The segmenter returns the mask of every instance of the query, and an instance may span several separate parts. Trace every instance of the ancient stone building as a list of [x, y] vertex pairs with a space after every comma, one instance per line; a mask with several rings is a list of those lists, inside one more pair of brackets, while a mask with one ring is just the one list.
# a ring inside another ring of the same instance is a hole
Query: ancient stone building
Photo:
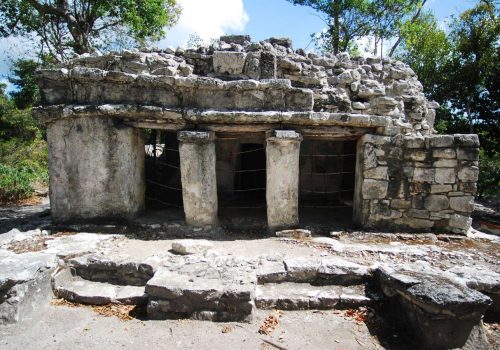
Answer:
[[246, 36], [223, 37], [216, 45], [195, 50], [152, 50], [81, 56], [60, 67], [39, 72], [43, 106], [35, 109], [37, 117], [46, 125], [49, 148], [50, 194], [53, 219], [63, 221], [110, 217], [132, 218], [143, 212], [150, 203], [163, 204], [167, 221], [169, 207], [183, 210], [187, 224], [198, 226], [217, 225], [222, 216], [261, 216], [270, 229], [295, 226], [308, 220], [330, 223], [347, 218], [362, 227], [398, 230], [427, 230], [464, 231], [469, 228], [478, 172], [478, 135], [437, 135], [433, 127], [437, 103], [428, 101], [414, 72], [401, 62], [378, 58], [350, 58], [348, 54], [320, 56], [292, 48], [290, 40], [273, 38], [255, 44]]

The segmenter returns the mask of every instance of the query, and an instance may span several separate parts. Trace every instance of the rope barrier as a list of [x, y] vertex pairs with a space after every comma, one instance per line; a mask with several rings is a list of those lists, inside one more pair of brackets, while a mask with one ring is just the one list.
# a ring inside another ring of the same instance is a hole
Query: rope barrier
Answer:
[[353, 189], [348, 189], [348, 190], [330, 191], [317, 191], [301, 190], [301, 192], [309, 193], [322, 194], [330, 194], [337, 193], [348, 192], [352, 192], [355, 190]]
[[220, 191], [220, 193], [229, 193], [238, 192], [242, 192], [257, 191], [264, 190], [267, 188], [263, 187], [265, 188], [261, 188], [245, 189], [238, 190], [226, 191]]
[[146, 159], [147, 162], [151, 162], [165, 165], [172, 168], [176, 169], [180, 169], [180, 167], [176, 166], [166, 162], [158, 160], [150, 159]]
[[177, 188], [169, 186], [156, 182], [152, 180], [147, 179], [146, 182], [148, 182], [158, 186], [166, 188], [171, 190], [182, 191], [182, 188]]
[[341, 206], [323, 206], [305, 205], [299, 205], [299, 207], [306, 208], [321, 208], [325, 209], [342, 208], [351, 208], [353, 207], [345, 205]]
[[345, 157], [354, 156], [357, 154], [350, 154], [332, 155], [325, 155], [307, 154], [302, 154], [301, 157]]
[[178, 205], [171, 203], [165, 202], [155, 198], [149, 197], [146, 196], [146, 199], [149, 200], [153, 201], [158, 202], [165, 205], [174, 207], [179, 208], [183, 208], [183, 206]]
[[306, 172], [305, 172], [302, 174], [309, 175], [330, 175], [347, 174], [354, 174], [354, 172], [350, 171], [346, 172], [340, 172], [324, 173]]

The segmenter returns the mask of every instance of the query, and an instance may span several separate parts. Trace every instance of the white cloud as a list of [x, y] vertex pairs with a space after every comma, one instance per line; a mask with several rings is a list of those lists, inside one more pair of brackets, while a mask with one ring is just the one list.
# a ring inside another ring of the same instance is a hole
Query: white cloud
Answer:
[[179, 0], [178, 2], [182, 8], [182, 12], [178, 22], [174, 27], [167, 31], [166, 38], [157, 43], [159, 47], [173, 46], [177, 46], [186, 44], [190, 35], [195, 33], [202, 39], [207, 42], [213, 38], [217, 38], [225, 33], [229, 31], [243, 31], [249, 19], [248, 15], [244, 8], [243, 0]]

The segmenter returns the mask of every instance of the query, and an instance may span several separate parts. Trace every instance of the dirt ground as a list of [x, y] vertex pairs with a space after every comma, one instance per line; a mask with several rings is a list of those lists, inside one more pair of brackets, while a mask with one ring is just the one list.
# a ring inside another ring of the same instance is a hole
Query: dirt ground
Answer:
[[[326, 349], [382, 349], [377, 338], [371, 335], [365, 323], [359, 321], [341, 311], [320, 311], [276, 312], [257, 311], [252, 323], [217, 323], [191, 320], [143, 321], [136, 319], [124, 321], [116, 317], [107, 317], [99, 315], [89, 308], [58, 306], [51, 305], [34, 317], [18, 324], [0, 326], [0, 349], [73, 349], [197, 349]], [[269, 335], [259, 334], [259, 329], [268, 315], [275, 315], [279, 320], [279, 324]]]
[[[257, 310], [252, 323], [217, 323], [189, 320], [156, 321], [141, 319], [141, 313], [135, 314], [131, 320], [124, 320], [114, 316], [104, 317], [88, 307], [73, 307], [49, 304], [40, 306], [37, 311], [20, 323], [0, 326], [0, 349], [207, 349], [373, 349], [416, 350], [411, 337], [404, 335], [404, 329], [394, 330], [373, 310], [367, 309], [360, 313], [339, 310], [282, 312]], [[439, 238], [426, 236], [416, 239], [403, 236], [370, 235], [369, 240], [364, 233], [336, 236], [341, 247], [334, 248], [326, 246], [319, 241], [304, 240], [294, 241], [271, 238], [245, 239], [234, 237], [214, 241], [214, 248], [222, 253], [239, 257], [251, 257], [259, 255], [308, 256], [312, 257], [339, 256], [366, 264], [381, 262], [403, 263], [421, 259], [439, 263], [443, 269], [459, 264], [474, 266], [480, 264], [498, 271], [499, 247], [500, 241], [485, 240], [480, 238], [452, 237], [444, 236]], [[48, 202], [39, 205], [0, 208], [0, 235], [14, 227], [25, 230], [50, 224]], [[103, 252], [108, 256], [125, 256], [133, 250], [135, 259], [169, 251], [172, 240], [143, 240], [121, 237], [102, 245]], [[493, 344], [500, 344], [500, 326], [496, 324], [486, 324], [487, 335]], [[273, 316], [279, 321], [274, 330], [270, 327], [265, 328], [268, 334], [259, 333], [269, 316]], [[71, 236], [55, 234], [48, 243], [54, 240], [71, 240]]]

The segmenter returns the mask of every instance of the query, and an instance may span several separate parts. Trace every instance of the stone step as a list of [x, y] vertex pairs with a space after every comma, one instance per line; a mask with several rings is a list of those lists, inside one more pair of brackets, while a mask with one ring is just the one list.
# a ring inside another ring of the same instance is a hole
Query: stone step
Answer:
[[51, 282], [54, 295], [58, 298], [62, 298], [69, 301], [77, 303], [95, 305], [117, 304], [136, 305], [143, 305], [147, 303], [147, 296], [145, 293], [145, 287], [133, 286], [124, 286], [86, 280], [78, 276], [72, 274], [70, 268], [65, 267], [59, 269], [53, 274]]
[[164, 267], [160, 267], [153, 278], [146, 284], [146, 292], [149, 298], [147, 310], [149, 319], [167, 319], [190, 318], [194, 319], [227, 322], [234, 321], [250, 321], [254, 306], [253, 300], [255, 283], [236, 281], [227, 278], [223, 278], [218, 274], [211, 276], [205, 275], [185, 274], [178, 271], [171, 271]]
[[372, 270], [368, 267], [335, 257], [319, 259], [313, 258], [291, 258], [280, 261], [264, 261], [257, 272], [257, 280], [259, 284], [288, 282], [303, 283], [310, 283], [322, 285], [337, 285], [346, 286], [362, 284], [368, 282], [372, 275]]
[[81, 277], [88, 281], [103, 282], [119, 285], [140, 286], [145, 286], [147, 281], [152, 278], [157, 267], [158, 263], [152, 259], [145, 261], [134, 261], [130, 259], [122, 259], [119, 257], [110, 257], [102, 255], [86, 255], [70, 259], [68, 263], [72, 268], [76, 275]]
[[283, 283], [273, 283], [262, 285], [257, 285], [255, 293], [255, 304], [257, 308], [264, 309], [298, 310], [317, 309], [336, 309], [355, 308], [363, 306], [370, 305], [374, 300], [366, 295], [365, 286], [361, 285], [348, 287], [336, 286], [317, 286], [306, 283], [295, 283], [285, 282]]

